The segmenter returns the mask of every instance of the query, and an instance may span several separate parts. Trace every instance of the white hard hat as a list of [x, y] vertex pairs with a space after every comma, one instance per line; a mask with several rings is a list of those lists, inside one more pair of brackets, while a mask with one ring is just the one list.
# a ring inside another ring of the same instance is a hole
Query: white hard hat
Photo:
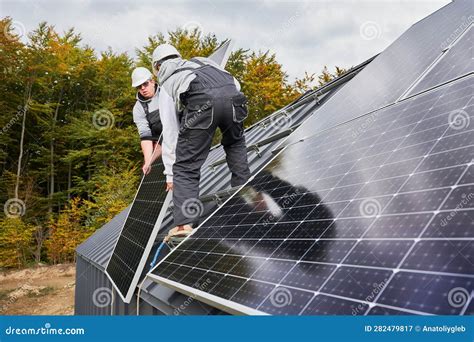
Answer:
[[162, 44], [158, 46], [157, 46], [153, 52], [152, 57], [152, 67], [154, 68], [156, 62], [159, 62], [165, 58], [171, 56], [175, 55], [179, 57], [181, 57], [181, 55], [175, 47], [169, 44]]
[[139, 67], [134, 69], [131, 76], [132, 80], [132, 87], [136, 87], [144, 83], [148, 80], [152, 79], [152, 74], [147, 68], [141, 67]]

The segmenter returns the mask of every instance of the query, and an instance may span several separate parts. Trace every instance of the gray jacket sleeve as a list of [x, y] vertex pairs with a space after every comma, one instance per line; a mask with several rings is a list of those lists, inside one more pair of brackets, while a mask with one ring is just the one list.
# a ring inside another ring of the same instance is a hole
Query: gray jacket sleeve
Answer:
[[152, 134], [151, 129], [150, 129], [148, 120], [146, 119], [146, 115], [144, 110], [141, 104], [137, 101], [134, 106], [133, 109], [133, 120], [136, 125], [141, 139], [146, 139], [152, 136]]
[[176, 157], [175, 153], [179, 132], [179, 121], [176, 112], [175, 105], [171, 96], [167, 94], [166, 90], [162, 88], [159, 97], [159, 103], [160, 115], [163, 127], [162, 157], [163, 164], [165, 169], [164, 172], [167, 182], [173, 182], [173, 166]]

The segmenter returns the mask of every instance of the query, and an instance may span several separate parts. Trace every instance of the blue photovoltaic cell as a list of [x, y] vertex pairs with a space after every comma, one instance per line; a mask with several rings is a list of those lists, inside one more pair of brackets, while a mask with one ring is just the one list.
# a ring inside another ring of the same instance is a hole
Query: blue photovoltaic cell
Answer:
[[[376, 112], [369, 122], [363, 117], [319, 134], [284, 149], [271, 163], [206, 221], [183, 243], [148, 275], [157, 280], [181, 278], [192, 288], [265, 313], [282, 315], [303, 314], [352, 314], [367, 314], [368, 303], [392, 310], [410, 313], [462, 314], [462, 308], [450, 307], [445, 298], [451, 289], [461, 286], [469, 293], [474, 290], [472, 223], [473, 183], [459, 183], [468, 176], [472, 166], [473, 131], [470, 126], [457, 127], [449, 117], [454, 108], [460, 108], [473, 117], [473, 77], [467, 77], [427, 93], [422, 94]], [[192, 283], [209, 276], [213, 285], [203, 289]], [[291, 303], [282, 304], [277, 301], [291, 296]], [[361, 124], [367, 133], [358, 134]], [[340, 302], [340, 309], [330, 306]]]
[[464, 185], [455, 188], [450, 194], [443, 205], [443, 209], [447, 210], [452, 209], [450, 210], [461, 208], [463, 209], [474, 208], [474, 201], [472, 200], [474, 192], [474, 185]]
[[470, 274], [474, 275], [474, 241], [459, 241], [446, 239], [442, 241], [421, 241], [416, 244], [409, 256], [403, 263], [402, 268], [409, 269], [427, 270], [439, 272]]
[[293, 261], [281, 260], [275, 260], [271, 259], [265, 261], [258, 269], [256, 272], [252, 274], [252, 278], [263, 281], [274, 283], [279, 283], [286, 275], [297, 263]]
[[[362, 236], [368, 226], [372, 225], [375, 219], [376, 218], [365, 217], [361, 218], [347, 218], [330, 220], [331, 226], [320, 236], [323, 238], [331, 239], [354, 238], [358, 238]], [[316, 238], [321, 237], [319, 236], [314, 236]], [[337, 230], [332, 228], [337, 227]], [[310, 226], [311, 222], [307, 225]], [[307, 231], [306, 229], [301, 232]]]
[[400, 272], [395, 275], [381, 295], [377, 302], [381, 304], [385, 304], [400, 308], [404, 308], [421, 312], [425, 312], [442, 315], [452, 315], [459, 314], [465, 305], [459, 305], [458, 300], [463, 298], [456, 299], [458, 295], [467, 293], [467, 298], [462, 300], [466, 304], [469, 297], [474, 288], [474, 279], [465, 277], [404, 272]]
[[413, 242], [408, 240], [370, 240], [359, 242], [344, 261], [346, 264], [393, 268], [397, 266], [406, 254], [410, 247], [412, 246]]
[[438, 213], [428, 226], [423, 235], [423, 237], [452, 238], [474, 238], [474, 221], [474, 210], [456, 210], [447, 214], [446, 212]]
[[351, 315], [353, 316], [358, 315], [362, 315], [368, 310], [368, 305], [360, 303], [327, 296], [323, 295], [318, 295], [311, 301], [302, 314], [305, 315]]
[[[449, 81], [463, 75], [474, 72], [474, 30], [471, 24], [467, 30], [463, 35], [445, 54], [434, 67], [434, 68], [427, 73], [410, 93], [415, 94], [430, 88]], [[467, 19], [463, 24], [469, 24]]]
[[378, 217], [364, 236], [367, 238], [416, 238], [426, 226], [433, 216], [431, 213], [414, 213], [410, 214], [396, 215]]
[[143, 178], [135, 198], [106, 268], [107, 273], [113, 282], [121, 296], [128, 302], [136, 287], [147, 257], [146, 252], [146, 246], [153, 242], [159, 227], [155, 228], [155, 224], [164, 204], [167, 194], [165, 190], [166, 181], [163, 172], [163, 165], [160, 158], [152, 166], [151, 172]]
[[463, 184], [469, 184], [474, 183], [474, 165], [471, 165], [468, 169], [463, 175], [459, 182], [459, 184], [465, 185]]
[[385, 285], [388, 281], [393, 271], [368, 268], [346, 267], [345, 266], [337, 269], [325, 284], [322, 290], [322, 292], [336, 295], [348, 298], [352, 298], [371, 302], [375, 299], [376, 295]]
[[317, 291], [326, 280], [329, 275], [335, 270], [336, 266], [332, 265], [319, 264], [315, 263], [303, 262], [299, 262], [292, 269], [285, 277], [281, 282], [282, 285]]
[[271, 284], [251, 280], [247, 282], [232, 296], [231, 300], [244, 305], [251, 307], [262, 302], [274, 290], [275, 286]]
[[216, 296], [226, 299], [230, 298], [243, 286], [246, 281], [245, 279], [232, 276], [226, 276], [221, 278], [219, 282], [211, 289], [209, 293]]

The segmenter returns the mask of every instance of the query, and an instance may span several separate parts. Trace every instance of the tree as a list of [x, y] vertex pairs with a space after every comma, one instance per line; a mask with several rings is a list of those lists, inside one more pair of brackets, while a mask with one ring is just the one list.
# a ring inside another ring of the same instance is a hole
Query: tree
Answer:
[[[12, 32], [12, 18], [6, 17], [0, 20], [0, 49], [0, 161], [1, 165], [0, 190], [1, 204], [11, 199], [24, 202], [25, 209], [21, 217], [8, 217], [0, 210], [0, 267], [18, 267], [42, 260], [55, 263], [73, 261], [75, 247], [96, 230], [125, 208], [132, 200], [141, 175], [140, 166], [142, 159], [138, 134], [132, 116], [136, 90], [130, 87], [130, 73], [135, 66], [151, 67], [150, 55], [157, 45], [166, 42], [175, 45], [185, 59], [209, 55], [226, 40], [218, 40], [214, 34], [204, 34], [197, 29], [190, 31], [179, 29], [150, 36], [146, 45], [137, 49], [137, 59], [133, 60], [126, 53], [116, 53], [110, 48], [99, 53], [83, 43], [80, 35], [73, 28], [60, 33], [45, 21], [31, 32], [24, 43]], [[307, 74], [290, 85], [286, 72], [274, 54], [240, 48], [231, 53], [226, 69], [239, 80], [242, 90], [249, 99], [249, 115], [245, 125], [251, 125], [292, 101], [302, 93], [314, 87], [314, 82], [325, 83], [345, 71], [339, 67], [331, 74], [325, 66], [321, 75]], [[213, 142], [219, 142], [219, 132]]]
[[296, 98], [298, 94], [287, 81], [288, 75], [282, 70], [282, 66], [276, 60], [276, 55], [268, 52], [263, 53], [252, 53], [245, 58], [244, 57], [245, 65], [241, 81], [242, 89], [243, 93], [247, 95], [248, 99], [249, 118], [245, 121], [247, 126], [252, 124], [262, 119], [278, 109], [284, 106]]
[[138, 57], [137, 66], [142, 66], [151, 69], [151, 58], [153, 50], [159, 45], [164, 43], [168, 43], [176, 47], [184, 59], [189, 59], [198, 56], [208, 56], [220, 45], [225, 41], [219, 41], [214, 34], [203, 35], [201, 31], [197, 28], [190, 30], [192, 31], [180, 29], [168, 32], [168, 39], [161, 33], [148, 37], [148, 44], [144, 47], [140, 49], [135, 49]]
[[319, 86], [322, 86], [333, 80], [333, 79], [338, 77], [345, 73], [347, 71], [343, 68], [335, 66], [335, 72], [333, 73], [329, 72], [327, 66], [324, 66], [322, 70], [320, 75], [318, 76], [318, 80]]
[[48, 258], [53, 264], [60, 263], [71, 262], [75, 260], [75, 249], [79, 243], [80, 243], [94, 232], [81, 225], [84, 218], [84, 212], [81, 205], [81, 198], [72, 198], [67, 205], [56, 218], [51, 218], [49, 236], [45, 243]]
[[13, 217], [0, 220], [0, 268], [18, 267], [25, 266], [30, 259], [30, 248], [32, 241], [34, 232], [36, 228], [32, 225], [26, 223], [19, 218]]

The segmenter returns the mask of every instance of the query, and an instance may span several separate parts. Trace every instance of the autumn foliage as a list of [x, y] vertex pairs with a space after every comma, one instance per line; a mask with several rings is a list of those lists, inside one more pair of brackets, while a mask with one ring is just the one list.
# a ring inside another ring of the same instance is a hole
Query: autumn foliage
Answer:
[[[76, 246], [130, 204], [139, 182], [142, 159], [137, 131], [132, 119], [131, 111], [135, 100], [135, 90], [130, 87], [130, 72], [136, 66], [150, 66], [150, 54], [159, 43], [169, 42], [175, 45], [185, 58], [208, 55], [222, 43], [212, 34], [205, 35], [197, 30], [190, 32], [179, 29], [165, 34], [160, 33], [150, 36], [146, 45], [136, 49], [136, 58], [110, 50], [99, 52], [82, 42], [81, 35], [72, 29], [59, 34], [51, 24], [43, 23], [23, 37], [17, 36], [12, 28], [12, 18], [0, 18], [0, 204], [12, 199], [25, 205], [21, 215], [11, 215], [7, 208], [0, 212], [0, 268], [24, 266], [36, 262], [60, 263], [74, 261]], [[322, 75], [306, 74], [304, 78], [290, 82], [286, 73], [274, 54], [267, 51], [251, 51], [241, 48], [231, 54], [227, 67], [237, 78], [249, 100], [249, 117], [245, 125], [254, 123], [290, 102], [309, 89], [335, 77], [325, 68]], [[336, 74], [342, 73], [343, 69], [337, 69]]]

